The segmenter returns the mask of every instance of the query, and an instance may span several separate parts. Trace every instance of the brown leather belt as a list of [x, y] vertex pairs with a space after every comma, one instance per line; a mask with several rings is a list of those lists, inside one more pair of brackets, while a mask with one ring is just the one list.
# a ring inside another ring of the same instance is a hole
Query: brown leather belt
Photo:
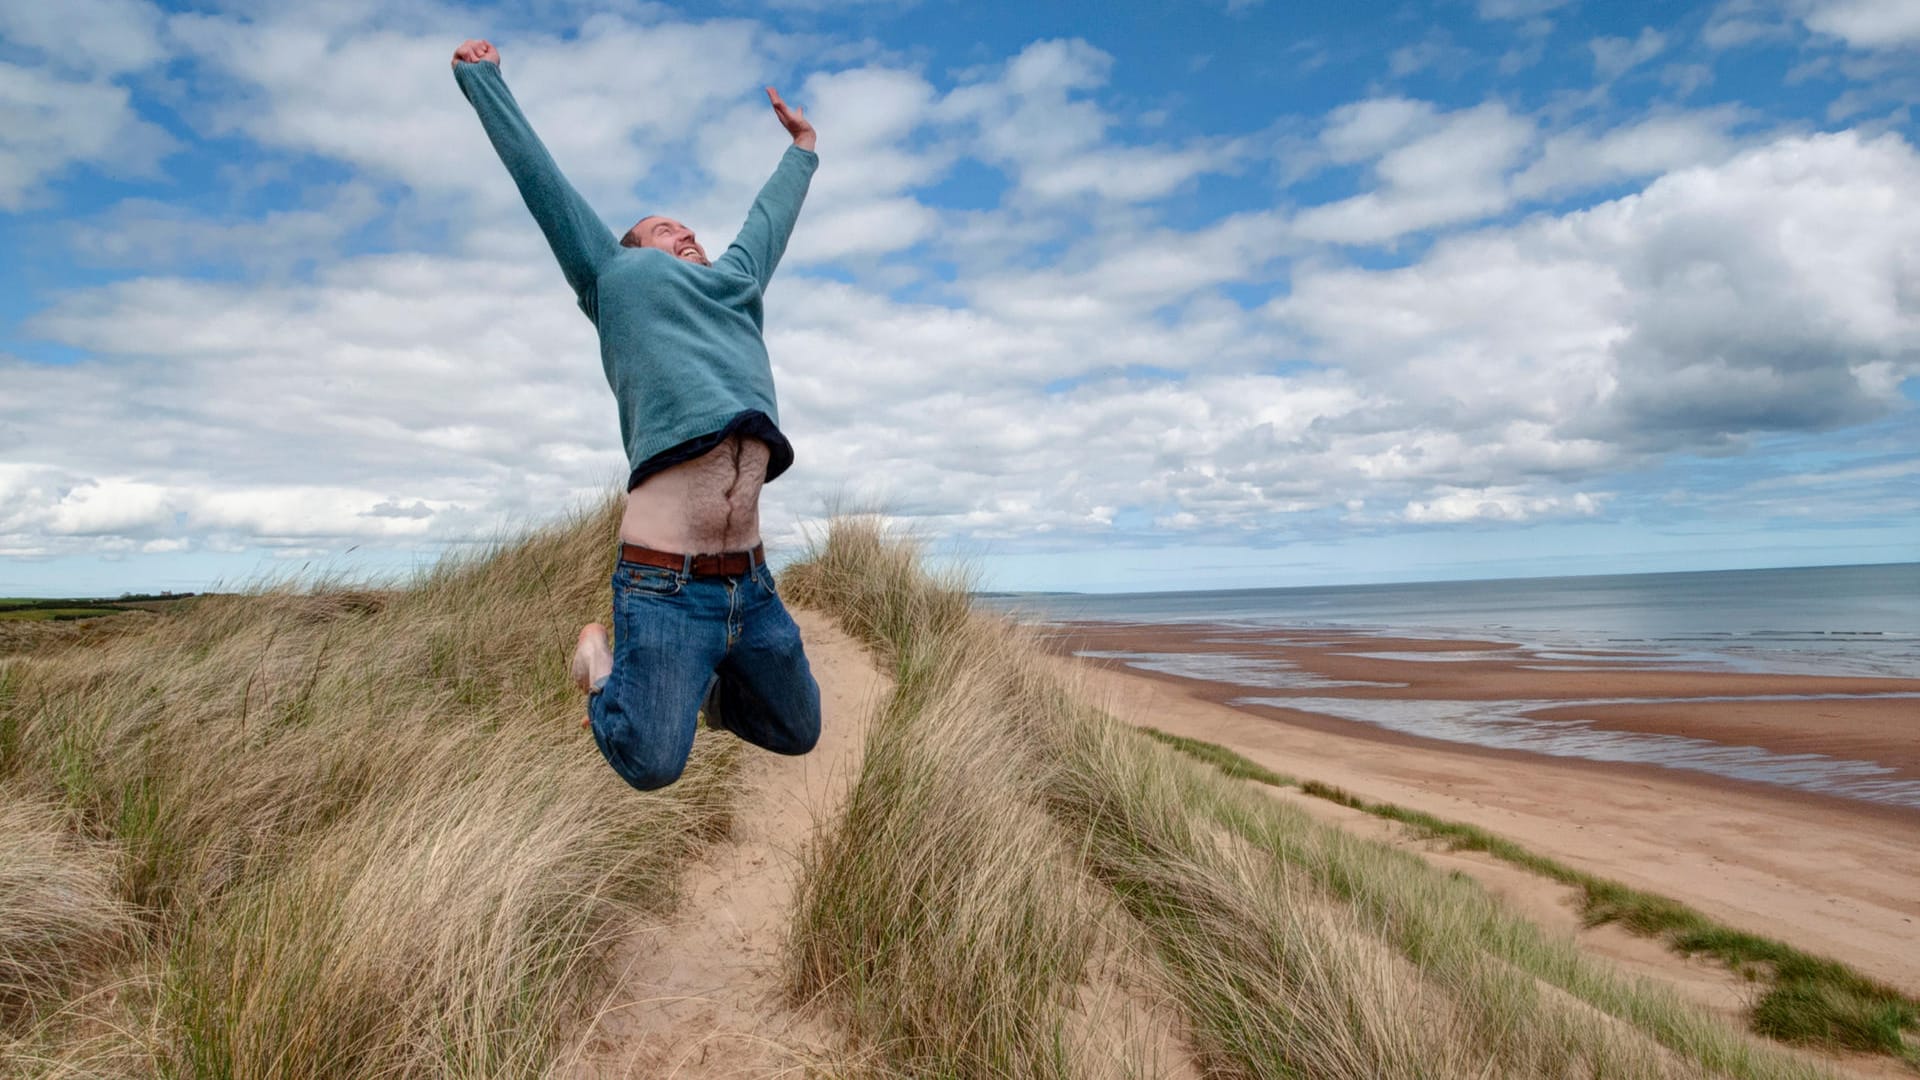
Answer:
[[720, 553], [688, 555], [662, 551], [622, 542], [620, 558], [624, 561], [678, 571], [693, 577], [708, 577], [715, 576], [738, 577], [751, 573], [753, 565], [765, 563], [763, 544], [757, 544], [752, 550]]

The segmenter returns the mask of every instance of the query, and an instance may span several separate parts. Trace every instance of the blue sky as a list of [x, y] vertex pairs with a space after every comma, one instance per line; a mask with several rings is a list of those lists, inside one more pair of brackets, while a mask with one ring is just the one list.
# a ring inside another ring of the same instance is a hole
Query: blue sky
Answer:
[[765, 491], [764, 531], [775, 550], [795, 551], [831, 506], [876, 506], [999, 589], [1224, 588], [1920, 559], [1920, 153], [1915, 147], [1920, 0], [1731, 0], [1699, 4], [1486, 0], [1428, 4], [1136, 3], [1073, 5], [806, 0], [775, 4], [182, 4], [79, 0], [0, 8], [0, 595], [205, 589], [301, 573], [400, 573], [605, 496], [626, 471], [592, 335], [445, 66], [463, 37], [490, 37], [530, 120], [613, 229], [667, 211], [721, 248], [787, 141], [758, 90], [773, 83], [817, 123], [822, 167], [767, 303], [768, 339], [796, 467]]

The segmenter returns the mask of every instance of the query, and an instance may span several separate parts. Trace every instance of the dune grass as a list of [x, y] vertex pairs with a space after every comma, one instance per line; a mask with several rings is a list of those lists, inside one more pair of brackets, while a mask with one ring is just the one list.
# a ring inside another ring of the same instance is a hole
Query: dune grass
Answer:
[[667, 911], [688, 858], [728, 829], [734, 740], [701, 736], [684, 780], [664, 793], [634, 793], [608, 770], [576, 724], [583, 706], [565, 671], [575, 629], [604, 612], [620, 504], [615, 499], [554, 526], [439, 565], [406, 589], [366, 589], [335, 580], [210, 597], [138, 628], [1, 658], [0, 665], [0, 939], [0, 1075], [236, 1076], [546, 1076], [560, 1069], [604, 976], [600, 961], [609, 937]]
[[[869, 729], [862, 767], [843, 814], [804, 855], [792, 926], [787, 989], [800, 1002], [830, 1002], [855, 1043], [877, 1049], [877, 1060], [899, 1075], [1063, 1078], [1075, 1075], [1069, 1043], [1069, 998], [1094, 952], [1097, 920], [1060, 838], [1039, 811], [1025, 759], [1007, 728], [976, 723], [967, 702], [996, 690], [951, 650], [906, 650], [892, 656], [893, 695]], [[966, 596], [958, 581], [928, 589], [912, 547], [885, 543], [878, 529], [853, 532], [838, 528], [813, 559], [782, 574], [782, 592], [796, 603], [831, 607], [854, 635], [874, 644], [930, 628], [952, 633], [969, 625]]]
[[[1090, 927], [1117, 911], [1112, 938], [1143, 942], [1159, 991], [1178, 1004], [1193, 1070], [1208, 1076], [1814, 1076], [1821, 1072], [1644, 982], [1627, 980], [1506, 911], [1469, 879], [1437, 872], [1415, 856], [1322, 826], [1101, 714], [1053, 676], [1034, 635], [1004, 620], [971, 614], [959, 585], [919, 573], [913, 546], [890, 540], [875, 518], [839, 520], [809, 559], [784, 576], [788, 596], [826, 608], [879, 652], [898, 680], [870, 761], [856, 781], [850, 815], [807, 857], [792, 931], [798, 958], [788, 988], [798, 999], [825, 1000], [873, 1039], [877, 1052], [907, 1072], [936, 1061], [938, 1076], [1091, 1075], [1060, 1014], [1083, 972], [1084, 948], [1059, 932], [1061, 918], [1078, 909]], [[1039, 1021], [1025, 1026], [968, 1022], [1016, 1000]], [[982, 874], [1019, 887], [974, 887]], [[918, 788], [902, 776], [941, 778]]]
[[1405, 823], [1424, 836], [1441, 840], [1458, 850], [1479, 850], [1580, 890], [1582, 918], [1591, 926], [1614, 922], [1638, 934], [1660, 939], [1679, 954], [1713, 958], [1741, 975], [1766, 985], [1749, 1013], [1755, 1031], [1785, 1041], [1888, 1054], [1920, 1068], [1920, 1046], [1907, 1035], [1920, 1030], [1920, 1001], [1831, 959], [1816, 956], [1779, 941], [1729, 927], [1676, 900], [1582, 872], [1478, 828], [1390, 804], [1366, 801], [1331, 786], [1309, 782], [1301, 790], [1379, 816]]
[[1920, 1044], [1908, 1034], [1920, 1030], [1920, 1001], [1839, 962], [1805, 952], [1777, 940], [1731, 928], [1678, 901], [1581, 871], [1475, 826], [1450, 821], [1390, 803], [1366, 800], [1319, 781], [1300, 782], [1280, 775], [1223, 746], [1147, 728], [1147, 735], [1218, 768], [1226, 776], [1286, 787], [1409, 826], [1419, 837], [1443, 841], [1451, 850], [1480, 851], [1580, 891], [1580, 913], [1588, 926], [1615, 923], [1639, 935], [1660, 939], [1680, 955], [1708, 957], [1765, 987], [1749, 1011], [1750, 1026], [1758, 1033], [1787, 1042], [1891, 1055], [1920, 1068]]

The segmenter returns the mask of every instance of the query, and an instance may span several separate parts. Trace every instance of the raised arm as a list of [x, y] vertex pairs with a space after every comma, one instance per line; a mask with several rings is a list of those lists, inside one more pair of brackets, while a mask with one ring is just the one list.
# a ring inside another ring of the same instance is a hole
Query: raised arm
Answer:
[[816, 132], [800, 108], [789, 108], [771, 86], [766, 91], [777, 116], [794, 140], [774, 172], [759, 193], [740, 232], [719, 261], [751, 273], [765, 289], [785, 249], [819, 160], [814, 152]]
[[526, 120], [501, 76], [498, 51], [486, 41], [467, 41], [454, 54], [453, 69], [460, 88], [475, 109], [486, 132], [548, 242], [566, 278], [590, 319], [596, 315], [596, 281], [601, 271], [619, 250], [618, 241], [580, 194], [569, 183]]

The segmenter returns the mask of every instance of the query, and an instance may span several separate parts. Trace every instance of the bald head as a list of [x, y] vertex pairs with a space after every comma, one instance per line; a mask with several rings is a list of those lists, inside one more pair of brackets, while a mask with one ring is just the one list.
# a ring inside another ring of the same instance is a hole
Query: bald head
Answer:
[[692, 230], [674, 219], [659, 215], [651, 215], [636, 223], [621, 240], [622, 246], [660, 249], [675, 257], [704, 266], [711, 265], [703, 249], [698, 243]]

